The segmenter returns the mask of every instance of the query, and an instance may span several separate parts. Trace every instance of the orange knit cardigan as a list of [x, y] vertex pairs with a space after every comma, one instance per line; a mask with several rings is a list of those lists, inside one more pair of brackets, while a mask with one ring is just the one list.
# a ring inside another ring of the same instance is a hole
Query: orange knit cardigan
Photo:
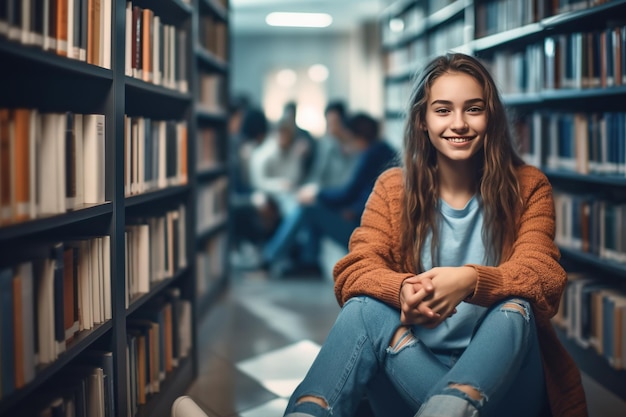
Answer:
[[[555, 214], [551, 185], [543, 173], [535, 167], [526, 165], [518, 168], [518, 174], [524, 206], [519, 221], [519, 231], [510, 257], [495, 267], [471, 265], [477, 272], [477, 281], [474, 293], [467, 301], [477, 305], [488, 307], [501, 300], [511, 297], [521, 297], [530, 301], [535, 315], [547, 389], [551, 410], [554, 417], [587, 417], [587, 408], [579, 371], [571, 357], [560, 343], [550, 321], [556, 312], [567, 280], [565, 272], [558, 262], [560, 254], [554, 242], [555, 226]], [[368, 201], [359, 226], [352, 234], [349, 246], [349, 253], [336, 264], [334, 270], [335, 294], [341, 306], [350, 298], [357, 295], [369, 295], [399, 309], [400, 284], [415, 273], [404, 269], [400, 247], [401, 225], [401, 208], [404, 190], [403, 173], [400, 168], [391, 168], [382, 174], [378, 179]]]

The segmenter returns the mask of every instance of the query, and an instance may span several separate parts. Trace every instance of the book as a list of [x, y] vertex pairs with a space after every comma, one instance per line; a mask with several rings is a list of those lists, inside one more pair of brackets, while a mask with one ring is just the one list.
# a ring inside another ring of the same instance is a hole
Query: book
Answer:
[[33, 269], [33, 265], [31, 261], [19, 263], [15, 268], [15, 277], [20, 280], [21, 292], [21, 303], [22, 335], [23, 339], [21, 344], [23, 355], [23, 369], [24, 385], [35, 379], [37, 362], [35, 348], [35, 310], [34, 306], [35, 298], [34, 294], [35, 288]]
[[145, 8], [142, 10], [141, 21], [141, 25], [142, 31], [141, 36], [142, 54], [141, 58], [142, 62], [142, 79], [147, 82], [153, 82], [152, 69], [152, 50], [153, 46], [152, 37], [154, 13], [152, 10]]
[[112, 37], [112, 0], [101, 0], [102, 2], [101, 19], [102, 17], [101, 29], [102, 33], [101, 38], [101, 53], [102, 57], [100, 61], [101, 66], [107, 69], [111, 69]]
[[105, 116], [100, 114], [87, 114], [83, 116], [83, 147], [84, 157], [83, 161], [84, 173], [84, 187], [83, 194], [84, 202], [90, 204], [97, 204], [105, 202]]
[[2, 360], [2, 365], [0, 379], [3, 397], [11, 394], [15, 389], [15, 368], [13, 365], [15, 362], [15, 346], [14, 342], [15, 338], [14, 320], [13, 315], [14, 315], [13, 280], [13, 272], [11, 267], [0, 268], [0, 338], [3, 342], [0, 351], [0, 356]]
[[71, 342], [79, 329], [78, 302], [77, 298], [78, 272], [78, 248], [74, 246], [69, 245], [63, 249], [63, 298], [64, 304], [63, 317], [65, 338], [66, 342]]
[[55, 2], [56, 6], [56, 11], [55, 15], [56, 19], [55, 31], [56, 47], [56, 54], [63, 56], [68, 56], [68, 24], [69, 20], [68, 15], [68, 0], [58, 0]]
[[10, 114], [9, 110], [0, 108], [0, 224], [12, 221], [12, 212], [11, 195], [13, 185], [11, 167], [11, 155]]
[[13, 204], [13, 219], [19, 221], [29, 219], [31, 211], [31, 195], [30, 188], [31, 184], [30, 177], [32, 169], [30, 162], [30, 156], [31, 138], [29, 131], [31, 127], [30, 118], [30, 109], [13, 109], [13, 154], [11, 160], [12, 165], [11, 176], [13, 179], [11, 200]]

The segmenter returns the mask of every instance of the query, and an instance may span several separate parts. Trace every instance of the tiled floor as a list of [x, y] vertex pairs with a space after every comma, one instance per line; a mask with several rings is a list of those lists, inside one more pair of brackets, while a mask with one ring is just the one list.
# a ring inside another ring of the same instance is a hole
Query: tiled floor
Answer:
[[200, 363], [199, 376], [187, 392], [210, 417], [281, 417], [288, 398], [295, 386], [303, 377], [318, 351], [339, 310], [334, 297], [332, 284], [319, 277], [292, 277], [277, 281], [269, 280], [262, 272], [236, 273], [229, 287], [201, 324], [199, 333]]
[[[199, 335], [200, 363], [199, 376], [187, 392], [210, 417], [280, 417], [285, 409], [287, 398], [304, 375], [340, 310], [334, 298], [332, 283], [319, 277], [292, 277], [277, 281], [269, 280], [262, 272], [237, 273], [231, 280], [231, 284], [201, 324]], [[590, 417], [621, 417], [626, 415], [626, 403], [613, 395], [583, 374], [583, 378], [589, 406]], [[357, 417], [371, 417], [369, 412], [362, 410]]]

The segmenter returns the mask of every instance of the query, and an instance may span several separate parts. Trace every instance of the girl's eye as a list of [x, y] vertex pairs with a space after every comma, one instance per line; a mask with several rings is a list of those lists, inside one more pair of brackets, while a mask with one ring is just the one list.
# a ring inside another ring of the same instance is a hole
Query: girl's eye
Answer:
[[467, 110], [470, 112], [481, 112], [482, 110], [482, 108], [478, 107], [472, 107]]
[[449, 112], [449, 110], [444, 108], [439, 108], [441, 109], [436, 109], [435, 112], [438, 113], [445, 113]]

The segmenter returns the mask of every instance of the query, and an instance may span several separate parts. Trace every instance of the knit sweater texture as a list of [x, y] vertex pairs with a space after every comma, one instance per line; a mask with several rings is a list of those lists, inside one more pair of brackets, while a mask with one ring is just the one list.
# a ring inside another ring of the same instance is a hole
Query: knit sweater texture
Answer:
[[[543, 173], [535, 167], [524, 165], [517, 169], [523, 203], [518, 222], [519, 228], [510, 256], [497, 266], [467, 265], [474, 268], [477, 274], [477, 280], [474, 292], [467, 302], [486, 307], [508, 298], [521, 297], [531, 302], [536, 322], [550, 407], [553, 417], [586, 417], [588, 413], [579, 371], [571, 357], [560, 343], [550, 320], [556, 314], [567, 279], [566, 274], [559, 263], [560, 253], [554, 242], [555, 228], [555, 212], [551, 185]], [[405, 254], [401, 253], [401, 211], [404, 195], [403, 171], [399, 168], [391, 168], [380, 175], [368, 201], [359, 226], [351, 236], [348, 254], [337, 263], [334, 268], [335, 294], [340, 306], [353, 296], [362, 295], [373, 297], [399, 309], [400, 305], [399, 297], [402, 280], [417, 274], [403, 267]]]

